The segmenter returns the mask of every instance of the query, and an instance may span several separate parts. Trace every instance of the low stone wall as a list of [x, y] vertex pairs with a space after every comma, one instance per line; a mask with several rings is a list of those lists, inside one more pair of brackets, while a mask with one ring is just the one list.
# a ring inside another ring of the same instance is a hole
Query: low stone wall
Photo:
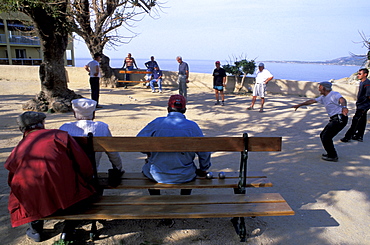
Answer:
[[[267, 92], [271, 93], [289, 95], [296, 95], [311, 98], [319, 96], [318, 87], [317, 82], [303, 81], [298, 81], [282, 79], [274, 79], [267, 85]], [[27, 66], [5, 65], [0, 65], [0, 79], [12, 81], [23, 80], [34, 80], [39, 81], [38, 66]], [[189, 81], [191, 82], [187, 85], [191, 88], [208, 88], [211, 92], [213, 89], [213, 78], [212, 74], [198, 73], [190, 73]], [[341, 82], [333, 82], [333, 90], [340, 92], [347, 100], [356, 100], [356, 97], [358, 89], [358, 85], [352, 85]], [[88, 81], [88, 76], [83, 67], [66, 67], [69, 81], [78, 83]], [[164, 71], [164, 77], [163, 86], [177, 86], [177, 72], [168, 71]], [[254, 77], [246, 77], [243, 85], [242, 92], [250, 92], [254, 85]], [[228, 76], [227, 80], [226, 93], [233, 93], [235, 85], [235, 80], [234, 76]], [[134, 79], [145, 80], [144, 75], [137, 75]]]
[[[267, 93], [279, 94], [288, 95], [296, 95], [304, 97], [313, 98], [320, 96], [318, 89], [318, 82], [301, 81], [282, 79], [273, 79], [268, 83], [267, 88]], [[333, 81], [333, 90], [341, 93], [342, 96], [348, 100], [356, 100], [357, 96], [358, 89], [358, 85], [354, 85], [348, 84], [344, 82], [339, 82]], [[251, 92], [254, 86], [254, 77], [246, 77], [241, 91], [247, 92]], [[227, 80], [227, 84], [226, 91], [231, 93], [234, 89], [235, 83], [235, 79], [233, 76], [229, 76]]]

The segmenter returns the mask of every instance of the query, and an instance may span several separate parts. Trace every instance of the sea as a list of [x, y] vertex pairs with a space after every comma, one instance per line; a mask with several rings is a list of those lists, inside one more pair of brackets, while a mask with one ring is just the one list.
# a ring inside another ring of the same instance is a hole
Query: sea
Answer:
[[[349, 77], [359, 69], [359, 66], [324, 65], [318, 64], [287, 63], [271, 62], [264, 62], [266, 68], [273, 74], [275, 79], [282, 79], [302, 81], [308, 81], [317, 82], [341, 79], [347, 77]], [[188, 60], [184, 59], [184, 61], [188, 63], [190, 72], [212, 74], [214, 67], [214, 60]], [[155, 59], [159, 65], [161, 70], [168, 71], [178, 71], [178, 62], [174, 59]], [[75, 67], [82, 67], [88, 63], [91, 59], [87, 58], [75, 58]], [[123, 64], [123, 59], [110, 59], [110, 66], [113, 68], [121, 68]], [[142, 69], [146, 68], [144, 64], [149, 59], [139, 59], [135, 58], [137, 66]], [[228, 63], [220, 60], [221, 65]], [[252, 74], [247, 76], [253, 76]]]

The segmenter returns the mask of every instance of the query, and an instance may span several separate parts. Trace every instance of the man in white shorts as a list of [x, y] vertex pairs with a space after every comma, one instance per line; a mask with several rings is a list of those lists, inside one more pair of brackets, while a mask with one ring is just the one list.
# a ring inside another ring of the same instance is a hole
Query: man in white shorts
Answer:
[[254, 110], [254, 105], [256, 101], [257, 96], [261, 96], [261, 103], [260, 112], [263, 112], [263, 108], [265, 100], [265, 98], [264, 100], [265, 94], [266, 86], [269, 81], [273, 79], [273, 75], [266, 69], [265, 70], [264, 65], [265, 64], [261, 63], [258, 66], [258, 73], [257, 71], [256, 76], [255, 81], [256, 79], [255, 85], [253, 90], [253, 94], [251, 106], [246, 109], [250, 110]]

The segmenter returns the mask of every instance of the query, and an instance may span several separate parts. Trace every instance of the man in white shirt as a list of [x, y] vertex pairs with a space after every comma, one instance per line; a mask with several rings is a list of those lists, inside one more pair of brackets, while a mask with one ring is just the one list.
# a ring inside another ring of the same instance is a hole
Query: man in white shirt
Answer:
[[95, 53], [97, 54], [94, 54], [94, 59], [84, 66], [85, 70], [89, 72], [90, 79], [89, 79], [91, 90], [91, 99], [96, 101], [97, 103], [96, 107], [98, 108], [102, 108], [99, 104], [99, 97], [100, 83], [99, 81], [101, 76], [99, 63], [101, 59], [101, 55], [99, 53]]
[[331, 161], [338, 162], [338, 156], [333, 143], [333, 139], [346, 125], [348, 121], [348, 115], [347, 102], [342, 96], [339, 92], [332, 91], [332, 84], [326, 81], [319, 83], [319, 91], [321, 96], [317, 98], [308, 100], [300, 104], [292, 106], [296, 110], [300, 107], [304, 105], [308, 105], [319, 102], [324, 105], [328, 114], [330, 118], [329, 122], [320, 134], [320, 136], [323, 146], [327, 153], [322, 155], [322, 159], [326, 161]]
[[256, 101], [257, 96], [261, 96], [261, 106], [259, 112], [263, 112], [263, 107], [265, 102], [265, 98], [266, 85], [267, 85], [269, 81], [273, 79], [273, 75], [266, 69], [265, 70], [264, 65], [265, 64], [261, 63], [258, 66], [258, 72], [256, 73], [255, 84], [253, 91], [253, 94], [251, 106], [246, 109], [250, 110], [254, 110], [254, 105]]
[[[97, 102], [90, 99], [82, 98], [73, 100], [72, 101], [72, 108], [74, 112], [74, 116], [78, 120], [74, 122], [69, 122], [62, 125], [60, 129], [68, 132], [72, 136], [87, 136], [90, 131], [96, 137], [111, 137], [112, 135], [107, 124], [103, 122], [97, 121], [92, 121], [95, 117], [95, 110]], [[121, 176], [125, 171], [122, 166], [122, 161], [120, 156], [118, 152], [106, 152], [110, 161], [112, 164], [113, 170], [109, 170], [109, 174], [121, 177]], [[97, 170], [102, 156], [102, 152], [96, 152], [95, 157]]]

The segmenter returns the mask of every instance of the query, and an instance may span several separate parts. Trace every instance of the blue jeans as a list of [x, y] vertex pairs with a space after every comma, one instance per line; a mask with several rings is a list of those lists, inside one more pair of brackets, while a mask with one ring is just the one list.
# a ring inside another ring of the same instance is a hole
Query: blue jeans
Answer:
[[157, 79], [152, 79], [149, 84], [150, 84], [150, 86], [153, 92], [154, 90], [155, 92], [155, 88], [154, 86], [156, 82], [158, 85], [159, 92], [160, 91], [162, 91], [162, 79], [158, 79], [158, 82]]
[[[124, 80], [129, 81], [131, 80], [130, 75], [131, 74], [125, 74], [126, 79]], [[132, 71], [134, 67], [135, 66], [127, 66], [126, 69], [127, 67], [127, 71]]]

